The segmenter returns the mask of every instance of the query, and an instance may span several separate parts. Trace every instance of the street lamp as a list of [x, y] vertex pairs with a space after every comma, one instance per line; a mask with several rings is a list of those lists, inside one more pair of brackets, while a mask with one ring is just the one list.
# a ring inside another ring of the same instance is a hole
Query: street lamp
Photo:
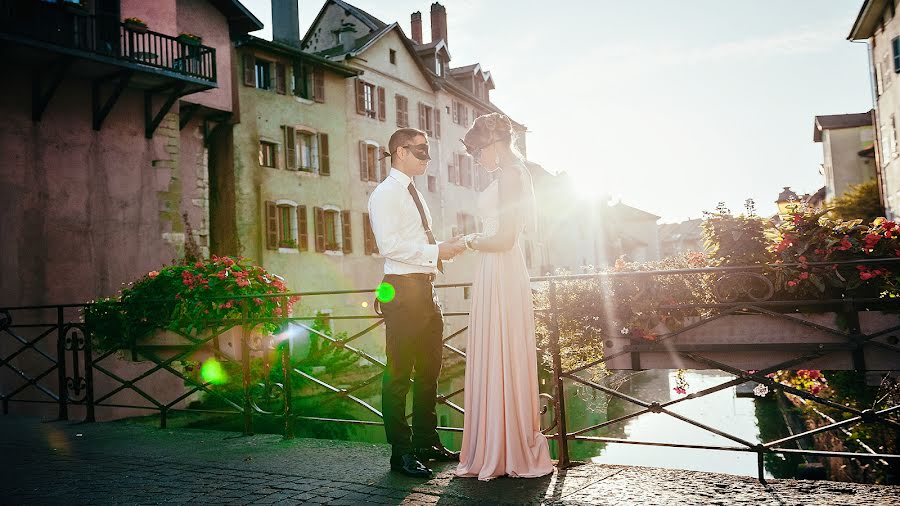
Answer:
[[791, 213], [799, 204], [799, 199], [797, 194], [788, 187], [783, 187], [783, 191], [780, 193], [776, 202], [779, 211], [779, 215], [786, 215]]

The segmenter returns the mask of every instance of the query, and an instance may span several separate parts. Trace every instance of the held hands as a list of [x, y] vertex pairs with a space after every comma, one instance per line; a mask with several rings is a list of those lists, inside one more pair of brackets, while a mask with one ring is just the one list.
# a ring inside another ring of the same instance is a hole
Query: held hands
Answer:
[[466, 247], [463, 240], [463, 236], [458, 235], [447, 241], [442, 242], [438, 245], [439, 251], [439, 258], [442, 260], [450, 260], [461, 253], [466, 250]]

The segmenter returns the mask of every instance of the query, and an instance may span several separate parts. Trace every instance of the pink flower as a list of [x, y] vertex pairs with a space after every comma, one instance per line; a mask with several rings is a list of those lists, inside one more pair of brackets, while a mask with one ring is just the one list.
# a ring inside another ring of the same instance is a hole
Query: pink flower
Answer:
[[679, 395], [684, 395], [687, 393], [686, 389], [680, 386], [677, 386], [672, 389]]
[[809, 278], [809, 273], [807, 272], [802, 272], [799, 274], [799, 278], [804, 280]]
[[793, 280], [791, 280], [787, 282], [787, 284], [788, 286], [793, 287], [797, 285], [798, 284], [797, 281]]

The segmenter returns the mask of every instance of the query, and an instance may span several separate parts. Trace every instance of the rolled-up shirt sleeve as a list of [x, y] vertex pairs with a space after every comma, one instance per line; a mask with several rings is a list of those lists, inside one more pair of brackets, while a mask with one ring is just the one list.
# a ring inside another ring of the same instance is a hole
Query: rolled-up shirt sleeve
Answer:
[[403, 237], [400, 215], [402, 210], [397, 200], [392, 198], [384, 192], [375, 192], [370, 198], [368, 206], [372, 229], [379, 252], [383, 257], [406, 264], [430, 267], [436, 267], [439, 253], [438, 245], [429, 244], [423, 231], [421, 240], [413, 241]]

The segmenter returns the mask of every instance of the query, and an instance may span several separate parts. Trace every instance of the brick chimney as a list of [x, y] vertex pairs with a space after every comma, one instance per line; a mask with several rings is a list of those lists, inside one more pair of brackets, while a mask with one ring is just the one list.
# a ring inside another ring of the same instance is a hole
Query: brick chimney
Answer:
[[298, 47], [300, 46], [299, 19], [298, 0], [271, 0], [272, 21], [273, 33], [273, 41]]
[[418, 11], [411, 14], [411, 31], [412, 39], [416, 44], [423, 45], [422, 34], [422, 13]]
[[443, 39], [448, 46], [449, 44], [447, 37], [447, 19], [446, 8], [438, 2], [436, 2], [431, 5], [431, 14], [430, 12], [432, 35], [431, 41], [434, 42]]

